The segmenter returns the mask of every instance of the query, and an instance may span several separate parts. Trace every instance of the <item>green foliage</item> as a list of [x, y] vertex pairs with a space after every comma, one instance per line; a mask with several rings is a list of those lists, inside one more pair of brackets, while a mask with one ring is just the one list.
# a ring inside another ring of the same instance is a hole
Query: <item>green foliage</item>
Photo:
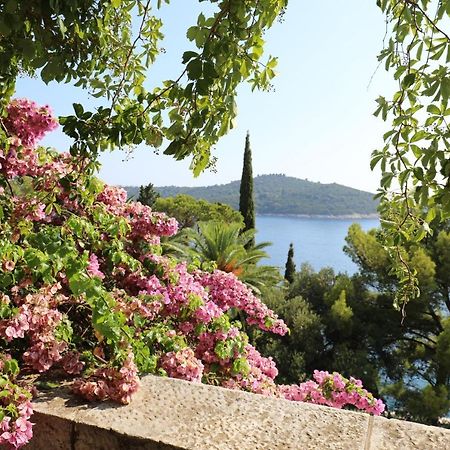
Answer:
[[437, 423], [433, 420], [429, 418], [436, 418], [445, 416], [450, 407], [449, 394], [448, 389], [444, 386], [434, 387], [430, 385], [425, 386], [421, 391], [407, 386], [403, 382], [399, 382], [388, 386], [384, 390], [385, 395], [388, 395], [395, 399], [395, 409], [397, 413], [406, 419], [419, 421], [424, 423], [433, 424]]
[[137, 199], [137, 201], [147, 206], [152, 207], [158, 199], [160, 195], [155, 189], [152, 183], [149, 184], [145, 186], [140, 186], [139, 191], [139, 195]]
[[279, 290], [263, 290], [264, 301], [286, 321], [292, 333], [283, 337], [255, 336], [255, 340], [264, 354], [272, 354], [280, 371], [280, 378], [288, 384], [304, 378], [305, 374], [316, 368], [351, 373], [360, 378], [373, 392], [380, 392], [389, 400], [390, 410], [400, 417], [436, 425], [438, 418], [447, 415], [450, 409], [450, 337], [449, 302], [450, 279], [446, 265], [450, 259], [449, 232], [444, 228], [435, 229], [433, 238], [428, 238], [420, 244], [412, 243], [406, 248], [404, 258], [415, 271], [421, 284], [421, 295], [408, 303], [405, 318], [392, 304], [399, 286], [388, 252], [381, 242], [380, 230], [363, 231], [357, 224], [351, 226], [348, 233], [346, 251], [359, 267], [359, 273], [351, 278], [342, 274], [336, 275], [330, 268], [315, 272], [307, 265], [303, 265], [286, 292]]
[[283, 383], [291, 383], [306, 379], [309, 367], [321, 367], [316, 365], [320, 360], [325, 344], [323, 336], [324, 326], [319, 315], [314, 312], [309, 302], [302, 297], [298, 296], [286, 299], [285, 292], [278, 288], [269, 288], [262, 291], [264, 302], [272, 309], [276, 310], [289, 325], [291, 333], [282, 339], [274, 339], [268, 338], [262, 334], [257, 335], [255, 339], [259, 348], [262, 352], [273, 356], [279, 370], [279, 380]]
[[289, 247], [288, 254], [288, 255], [285, 267], [285, 271], [284, 278], [290, 283], [294, 282], [294, 277], [296, 270], [296, 268], [294, 260], [294, 250], [293, 245], [291, 242]]
[[183, 66], [180, 72], [152, 89], [147, 90], [147, 71], [161, 53], [162, 23], [157, 11], [165, 7], [169, 0], [160, 0], [154, 4], [149, 0], [87, 0], [31, 2], [9, 0], [0, 4], [0, 90], [1, 106], [5, 106], [13, 94], [17, 77], [23, 73], [40, 77], [46, 83], [52, 82], [72, 83], [91, 92], [94, 97], [102, 98], [102, 105], [88, 112], [79, 104], [74, 104], [74, 114], [60, 119], [66, 134], [74, 140], [70, 153], [95, 157], [99, 151], [144, 144], [157, 148], [167, 139], [169, 143], [164, 152], [178, 159], [192, 157], [192, 170], [196, 176], [213, 161], [209, 150], [232, 126], [236, 113], [236, 89], [241, 82], [248, 81], [255, 88], [267, 90], [275, 74], [276, 58], [270, 57], [262, 61], [264, 42], [263, 35], [287, 5], [287, 0], [217, 1], [211, 0], [205, 10], [212, 10], [211, 15], [200, 14], [196, 23], [187, 30], [190, 47], [180, 56]]
[[[262, 175], [254, 177], [254, 194], [257, 213], [264, 214], [330, 215], [340, 216], [345, 215], [376, 215], [378, 202], [373, 199], [373, 194], [336, 184], [324, 184], [312, 182], [282, 175]], [[199, 199], [204, 199], [211, 202], [221, 202], [227, 204], [237, 210], [239, 206], [239, 180], [227, 184], [202, 187], [181, 187], [169, 186], [156, 188], [162, 197], [175, 196], [179, 194], [187, 194]], [[137, 187], [124, 187], [130, 196], [137, 195]]]
[[[255, 210], [253, 188], [252, 156], [251, 153], [249, 132], [247, 133], [245, 146], [243, 167], [240, 186], [239, 205], [239, 210], [244, 219], [244, 226], [243, 231], [255, 229]], [[255, 241], [251, 241], [248, 245], [253, 245]]]
[[178, 247], [178, 252], [189, 260], [198, 264], [204, 268], [211, 267], [211, 262], [218, 269], [235, 275], [258, 294], [263, 287], [275, 285], [281, 281], [281, 277], [277, 268], [271, 266], [257, 265], [261, 260], [268, 257], [264, 249], [271, 244], [266, 241], [255, 245], [248, 245], [254, 241], [255, 230], [242, 231], [242, 225], [238, 223], [210, 222], [200, 222], [196, 228], [184, 230], [185, 244]]
[[437, 337], [436, 342], [436, 358], [440, 363], [441, 369], [444, 374], [450, 374], [450, 318], [448, 318], [444, 320], [443, 319], [442, 324], [443, 329]]
[[371, 166], [380, 166], [382, 173], [381, 184], [378, 195], [381, 199], [381, 213], [383, 217], [384, 243], [395, 263], [393, 267], [402, 287], [397, 292], [396, 301], [399, 305], [411, 298], [420, 295], [414, 271], [405, 259], [404, 246], [411, 242], [420, 242], [429, 232], [433, 220], [442, 221], [450, 217], [450, 166], [448, 158], [450, 131], [448, 120], [450, 113], [449, 103], [450, 93], [450, 37], [447, 30], [450, 13], [450, 0], [435, 2], [428, 0], [378, 0], [377, 3], [387, 18], [387, 34], [385, 47], [379, 55], [379, 60], [398, 82], [398, 89], [390, 100], [381, 96], [377, 101], [378, 107], [375, 113], [392, 124], [384, 135], [385, 147], [373, 152]]
[[[415, 273], [420, 287], [420, 295], [408, 303], [402, 323], [394, 323], [392, 314], [386, 315], [384, 324], [380, 324], [385, 335], [386, 345], [378, 350], [383, 357], [383, 367], [387, 376], [396, 383], [386, 390], [386, 394], [392, 395], [400, 412], [408, 417], [429, 423], [435, 423], [438, 417], [447, 413], [450, 408], [450, 398], [449, 333], [449, 323], [450, 303], [448, 295], [450, 288], [448, 273], [445, 265], [450, 255], [447, 230], [441, 227], [434, 229], [434, 237], [429, 237], [420, 244], [412, 243], [405, 247], [403, 258]], [[377, 231], [365, 232], [357, 225], [353, 225], [348, 233], [346, 251], [359, 266], [365, 284], [378, 290], [377, 302], [392, 301], [400, 287], [399, 282], [395, 275], [394, 263], [389, 260], [389, 254], [380, 241], [376, 239]], [[424, 404], [423, 408], [418, 407], [420, 403]]]
[[[372, 297], [365, 287], [345, 275], [336, 275], [332, 269], [326, 268], [316, 272], [307, 264], [303, 264], [286, 293], [280, 290], [276, 293], [263, 291], [263, 298], [266, 304], [278, 312], [289, 326], [291, 333], [279, 339], [259, 335], [255, 339], [262, 352], [273, 356], [280, 371], [279, 377], [286, 383], [296, 382], [305, 378], [305, 374], [314, 368], [331, 371], [338, 370], [344, 373], [352, 373], [359, 378], [375, 392], [379, 389], [377, 356], [371, 349], [368, 337], [381, 319], [381, 314], [374, 315], [372, 310]], [[369, 306], [364, 306], [363, 302], [367, 302]], [[347, 294], [343, 295], [344, 289]]]
[[346, 291], [342, 290], [337, 300], [335, 300], [331, 307], [330, 312], [331, 319], [336, 323], [336, 327], [342, 332], [349, 329], [349, 325], [351, 325], [351, 320], [353, 316], [353, 312], [351, 308], [347, 305], [346, 298]]
[[181, 229], [194, 227], [198, 222], [209, 221], [214, 221], [228, 224], [235, 223], [242, 227], [243, 219], [240, 213], [234, 210], [228, 205], [220, 203], [211, 203], [203, 199], [198, 200], [188, 195], [179, 194], [174, 197], [162, 198], [158, 198], [155, 203], [153, 209], [156, 211], [161, 211], [166, 213], [171, 217], [176, 218]]

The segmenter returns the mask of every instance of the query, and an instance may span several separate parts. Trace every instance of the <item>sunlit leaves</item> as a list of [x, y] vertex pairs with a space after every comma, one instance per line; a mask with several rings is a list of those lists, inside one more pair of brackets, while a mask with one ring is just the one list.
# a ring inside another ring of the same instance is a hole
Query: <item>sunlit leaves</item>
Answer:
[[236, 116], [235, 98], [238, 85], [247, 79], [254, 88], [268, 90], [275, 73], [276, 59], [270, 57], [263, 63], [264, 44], [263, 35], [286, 6], [287, 0], [268, 0], [241, 2], [227, 0], [220, 3], [210, 0], [214, 7], [207, 15], [201, 12], [195, 24], [187, 29], [187, 37], [191, 45], [180, 57], [184, 68], [160, 86], [149, 88], [148, 70], [161, 52], [162, 26], [157, 10], [170, 2], [159, 0], [155, 6], [150, 0], [103, 0], [95, 3], [82, 0], [75, 0], [70, 2], [50, 2], [37, 11], [25, 2], [8, 1], [0, 9], [0, 32], [4, 37], [0, 51], [0, 93], [5, 104], [13, 93], [16, 78], [21, 71], [40, 76], [44, 82], [68, 82], [89, 90], [93, 97], [104, 99], [101, 106], [92, 111], [83, 112], [78, 105], [75, 114], [61, 119], [64, 130], [74, 141], [70, 150], [72, 155], [88, 155], [95, 159], [99, 151], [145, 144], [156, 148], [166, 143], [166, 152], [178, 159], [192, 157], [192, 169], [196, 175], [215, 161], [209, 152], [219, 138], [229, 131]]
[[372, 153], [371, 167], [380, 166], [383, 172], [379, 194], [382, 200], [381, 208], [386, 246], [391, 249], [391, 255], [397, 262], [395, 267], [403, 284], [399, 294], [400, 303], [415, 295], [417, 291], [417, 280], [402, 256], [402, 245], [410, 241], [421, 241], [429, 232], [429, 223], [433, 220], [440, 220], [450, 217], [450, 202], [448, 191], [450, 180], [450, 168], [448, 164], [450, 153], [450, 128], [447, 120], [450, 91], [450, 72], [448, 66], [450, 54], [450, 38], [446, 31], [450, 1], [444, 0], [439, 3], [386, 0], [376, 2], [385, 14], [388, 22], [388, 43], [380, 53], [379, 60], [385, 62], [386, 68], [400, 84], [391, 101], [380, 96], [375, 114], [386, 121], [391, 119], [391, 129], [384, 134], [385, 145], [382, 150], [377, 150]]

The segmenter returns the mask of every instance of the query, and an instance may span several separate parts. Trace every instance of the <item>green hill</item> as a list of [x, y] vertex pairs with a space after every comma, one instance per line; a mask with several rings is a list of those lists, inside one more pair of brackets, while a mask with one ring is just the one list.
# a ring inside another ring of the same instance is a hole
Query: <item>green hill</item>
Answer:
[[[257, 214], [280, 214], [330, 216], [359, 216], [376, 215], [377, 202], [373, 198], [373, 194], [337, 184], [323, 184], [278, 174], [257, 176], [254, 180], [254, 189]], [[237, 209], [239, 201], [239, 180], [227, 184], [201, 187], [187, 187], [165, 186], [156, 188], [163, 197], [174, 196], [181, 193], [204, 199], [208, 201], [226, 203]], [[139, 188], [125, 186], [129, 196], [137, 197]]]

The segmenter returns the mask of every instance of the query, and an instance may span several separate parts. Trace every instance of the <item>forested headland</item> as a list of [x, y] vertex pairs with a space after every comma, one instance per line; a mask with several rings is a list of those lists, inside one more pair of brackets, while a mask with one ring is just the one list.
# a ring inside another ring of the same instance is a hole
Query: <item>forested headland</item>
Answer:
[[[261, 175], [254, 178], [254, 193], [257, 214], [270, 214], [320, 216], [376, 216], [378, 202], [373, 198], [373, 194], [334, 183], [330, 184], [324, 184], [278, 174]], [[238, 210], [239, 200], [239, 181], [234, 181], [227, 184], [199, 187], [188, 187], [166, 186], [155, 188], [162, 197], [171, 197], [180, 194], [187, 194], [195, 198], [215, 202], [225, 203]], [[125, 188], [129, 196], [138, 197], [139, 187], [127, 186]]]

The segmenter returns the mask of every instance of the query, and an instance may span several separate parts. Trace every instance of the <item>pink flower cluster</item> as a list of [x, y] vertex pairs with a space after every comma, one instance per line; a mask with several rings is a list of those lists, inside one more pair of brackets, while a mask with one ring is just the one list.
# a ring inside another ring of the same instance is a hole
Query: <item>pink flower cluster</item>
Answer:
[[232, 389], [237, 389], [246, 390], [258, 394], [269, 396], [279, 396], [278, 388], [274, 380], [278, 373], [275, 363], [271, 357], [267, 358], [262, 356], [252, 345], [247, 344], [245, 348], [245, 357], [249, 366], [248, 373], [243, 375], [244, 374], [239, 373], [234, 376], [227, 379], [222, 383], [223, 386]]
[[[10, 106], [6, 124], [11, 143], [8, 149], [0, 150], [0, 173], [7, 177], [33, 176], [31, 193], [14, 198], [0, 189], [1, 199], [8, 202], [4, 221], [11, 229], [11, 243], [23, 250], [34, 245], [17, 225], [18, 219], [33, 222], [33, 231], [45, 231], [51, 225], [53, 231], [64, 231], [74, 243], [74, 255], [90, 252], [86, 274], [97, 279], [95, 287], [109, 298], [104, 327], [111, 327], [117, 337], [114, 348], [128, 348], [131, 339], [149, 339], [152, 344], [140, 341], [158, 362], [156, 367], [165, 370], [169, 376], [195, 382], [214, 380], [224, 386], [262, 394], [339, 407], [349, 405], [379, 415], [385, 406], [363, 389], [360, 380], [348, 380], [339, 375], [316, 371], [312, 381], [292, 386], [277, 386], [274, 380], [278, 372], [274, 361], [261, 355], [248, 341], [248, 337], [226, 313], [232, 308], [245, 313], [247, 323], [258, 327], [262, 330], [284, 335], [288, 330], [285, 324], [242, 283], [232, 274], [219, 271], [208, 273], [198, 271], [191, 273], [186, 264], [160, 254], [159, 238], [177, 233], [177, 221], [136, 202], [127, 203], [125, 190], [105, 185], [99, 194], [98, 183], [93, 183], [83, 161], [66, 154], [54, 154], [33, 148], [46, 131], [53, 129], [56, 125], [48, 110], [26, 100], [15, 100]], [[80, 352], [89, 350], [104, 364], [100, 367], [91, 361], [89, 368], [92, 375], [74, 382], [73, 391], [89, 400], [109, 399], [126, 404], [139, 386], [138, 370], [131, 349], [124, 363], [119, 365], [105, 338], [91, 325], [92, 307], [83, 293], [75, 295], [71, 289], [71, 271], [67, 269], [67, 276], [56, 266], [51, 268], [60, 283], [49, 284], [40, 278], [36, 284], [32, 268], [18, 252], [14, 257], [6, 253], [2, 260], [1, 270], [17, 278], [16, 285], [0, 296], [6, 319], [0, 320], [0, 333], [8, 353], [21, 351], [25, 365], [37, 372], [47, 371], [56, 363], [71, 375], [83, 372], [84, 362], [80, 362]], [[0, 442], [18, 448], [31, 437], [30, 409], [26, 399], [16, 405], [18, 414], [7, 415], [0, 423]], [[76, 227], [66, 222], [75, 216], [91, 223], [90, 232], [74, 231]], [[77, 348], [69, 350], [69, 343], [62, 341], [62, 331], [80, 333], [75, 340]], [[112, 313], [125, 320], [114, 328]], [[3, 407], [13, 403], [12, 399], [2, 398]], [[120, 234], [114, 224], [119, 221], [127, 227], [119, 226]]]
[[173, 270], [169, 271], [164, 275], [168, 281], [167, 286], [167, 293], [170, 300], [166, 305], [167, 314], [174, 315], [179, 315], [183, 308], [190, 308], [190, 302], [194, 299], [199, 299], [199, 304], [203, 305], [208, 299], [207, 293], [201, 284], [197, 282], [193, 276], [187, 270], [186, 263], [178, 263]]
[[263, 357], [257, 349], [252, 346], [249, 343], [246, 347], [246, 356], [249, 363], [251, 367], [259, 370], [263, 375], [268, 377], [274, 380], [278, 374], [278, 370], [274, 361], [272, 357]]
[[103, 190], [97, 197], [97, 201], [105, 204], [109, 212], [118, 216], [125, 217], [128, 221], [131, 227], [129, 238], [133, 240], [139, 240], [152, 241], [155, 236], [171, 236], [177, 233], [178, 229], [178, 222], [173, 218], [169, 218], [166, 214], [158, 212], [152, 212], [151, 208], [138, 202], [134, 202], [126, 203], [127, 196], [126, 191], [121, 188], [110, 186], [105, 186]]
[[[163, 305], [162, 316], [171, 316], [178, 317], [181, 313], [189, 311], [189, 321], [193, 320], [192, 326], [196, 321], [206, 323], [210, 322], [213, 318], [218, 317], [222, 314], [221, 309], [213, 302], [208, 299], [208, 293], [192, 274], [188, 273], [186, 263], [171, 264], [168, 258], [154, 255], [145, 255], [144, 261], [147, 259], [151, 260], [158, 268], [160, 279], [154, 275], [148, 276], [141, 272], [130, 273], [125, 276], [122, 283], [122, 287], [131, 295], [136, 295], [143, 294], [153, 296]], [[191, 308], [191, 303], [197, 301], [199, 305], [197, 308]]]
[[152, 321], [160, 315], [163, 305], [159, 300], [151, 299], [143, 295], [136, 297], [128, 295], [123, 291], [115, 290], [114, 295], [116, 302], [116, 310], [123, 312], [132, 324], [135, 315], [145, 318]]
[[85, 365], [85, 363], [79, 360], [80, 354], [74, 351], [69, 351], [71, 352], [66, 352], [60, 362], [65, 372], [72, 375], [81, 373]]
[[0, 149], [0, 171], [8, 180], [20, 176], [34, 176], [39, 173], [38, 158], [34, 149], [26, 147], [22, 149], [19, 145], [20, 141], [16, 139], [13, 139], [8, 150], [4, 150]]
[[35, 103], [26, 99], [17, 99], [11, 101], [7, 109], [8, 115], [3, 122], [10, 136], [10, 145], [8, 149], [0, 149], [0, 170], [6, 178], [13, 178], [19, 176], [36, 176], [39, 172], [38, 158], [34, 148], [37, 141], [43, 137], [45, 133], [54, 129], [59, 125], [53, 117], [48, 106], [40, 107]]
[[91, 254], [89, 258], [89, 262], [88, 264], [87, 271], [89, 275], [98, 277], [98, 278], [102, 279], [106, 276], [100, 271], [100, 267], [98, 258], [95, 254]]
[[204, 368], [204, 366], [200, 360], [196, 358], [192, 349], [188, 347], [176, 352], [169, 352], [162, 357], [160, 362], [161, 366], [167, 373], [169, 377], [182, 379], [184, 380], [196, 382], [201, 382]]
[[262, 330], [272, 332], [276, 334], [283, 335], [287, 333], [288, 329], [284, 322], [280, 319], [263, 303], [252, 293], [250, 289], [241, 282], [237, 278], [234, 274], [217, 270], [212, 273], [197, 272], [196, 278], [203, 286], [209, 290], [209, 296], [223, 312], [233, 307], [243, 311], [247, 314], [247, 323], [258, 326]]
[[5, 126], [10, 134], [19, 138], [23, 147], [34, 147], [36, 143], [48, 132], [54, 130], [58, 125], [57, 120], [53, 118], [51, 109], [48, 105], [40, 107], [34, 102], [27, 99], [16, 99], [11, 101], [7, 108], [8, 115], [4, 120]]
[[53, 338], [47, 342], [39, 340], [31, 346], [29, 348], [23, 355], [23, 361], [34, 369], [40, 372], [45, 372], [49, 370], [52, 365], [62, 359], [62, 354], [67, 348], [67, 344], [61, 341], [57, 341]]
[[35, 222], [44, 220], [48, 217], [45, 212], [46, 205], [36, 199], [18, 198], [14, 200], [15, 207], [13, 215], [16, 219], [23, 219]]
[[[195, 349], [196, 356], [208, 365], [207, 368], [209, 369], [209, 365], [216, 363], [222, 366], [229, 368], [230, 363], [232, 358], [238, 358], [244, 352], [239, 349], [240, 342], [236, 340], [242, 337], [242, 335], [236, 327], [231, 327], [226, 331], [222, 330], [212, 331], [205, 331], [198, 336], [198, 342]], [[223, 355], [225, 349], [229, 349], [227, 356]]]
[[347, 379], [335, 372], [331, 374], [326, 371], [321, 371], [315, 370], [313, 375], [314, 379], [297, 385], [283, 386], [279, 386], [280, 393], [288, 400], [308, 402], [340, 408], [349, 405], [375, 415], [379, 415], [384, 411], [385, 406], [382, 400], [374, 398], [367, 390], [363, 388], [361, 381], [351, 377]]
[[18, 314], [12, 318], [8, 320], [0, 320], [0, 334], [6, 341], [10, 342], [14, 339], [19, 338], [23, 338], [25, 334], [29, 329], [29, 322], [31, 318], [30, 311], [26, 305], [18, 309]]
[[214, 319], [219, 317], [224, 313], [214, 302], [209, 300], [203, 305], [196, 309], [194, 315], [197, 320], [204, 323], [209, 323]]
[[[32, 429], [33, 424], [29, 420], [33, 412], [32, 406], [30, 400], [30, 393], [6, 378], [5, 374], [0, 374], [0, 378], [2, 381], [2, 395], [0, 399], [0, 410], [5, 415], [0, 422], [0, 445], [5, 446], [11, 449], [17, 449], [28, 443], [33, 434]], [[4, 360], [11, 358], [2, 354], [0, 365], [3, 369]]]
[[61, 353], [67, 349], [67, 343], [61, 341], [57, 341], [54, 334], [57, 327], [62, 319], [62, 314], [55, 308], [59, 300], [66, 298], [57, 292], [62, 288], [59, 283], [53, 286], [42, 288], [39, 292], [32, 294], [28, 294], [23, 298], [17, 295], [14, 299], [14, 303], [18, 304], [22, 303], [19, 307], [16, 315], [9, 319], [0, 320], [0, 336], [5, 338], [9, 342], [17, 338], [23, 338], [26, 334], [30, 341], [28, 349], [23, 354], [23, 361], [39, 372], [47, 371], [54, 363], [59, 361], [62, 357]]
[[105, 185], [102, 192], [97, 196], [97, 201], [103, 203], [108, 206], [108, 210], [113, 214], [120, 215], [127, 200], [127, 192], [123, 188], [112, 186]]
[[109, 367], [97, 369], [91, 377], [77, 380], [73, 384], [72, 388], [75, 393], [83, 397], [89, 401], [101, 401], [106, 399], [110, 399], [122, 404], [129, 404], [131, 397], [138, 389], [139, 385], [138, 371], [131, 353], [119, 370]]
[[31, 402], [25, 397], [22, 402], [17, 405], [18, 416], [15, 420], [8, 416], [7, 414], [0, 423], [0, 445], [6, 445], [13, 449], [17, 449], [25, 445], [29, 442], [33, 435], [32, 426], [34, 425], [29, 420], [33, 412]]

